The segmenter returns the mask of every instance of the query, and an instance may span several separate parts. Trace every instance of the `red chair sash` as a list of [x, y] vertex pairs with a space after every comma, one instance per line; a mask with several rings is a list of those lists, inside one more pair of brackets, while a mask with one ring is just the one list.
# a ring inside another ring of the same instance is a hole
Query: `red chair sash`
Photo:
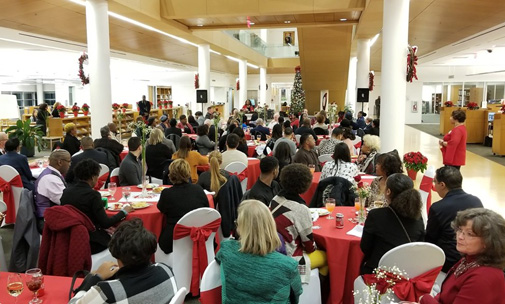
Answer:
[[222, 302], [222, 286], [220, 286], [213, 289], [206, 291], [202, 291], [200, 297], [200, 302], [203, 304], [221, 304]]
[[23, 186], [22, 181], [20, 175], [18, 175], [8, 182], [4, 180], [4, 179], [0, 177], [0, 190], [3, 194], [3, 199], [7, 206], [5, 221], [6, 224], [15, 223], [16, 216], [16, 212], [14, 196], [11, 187], [17, 187], [22, 188]]
[[100, 190], [105, 183], [109, 175], [108, 171], [107, 173], [106, 173], [99, 177], [97, 182], [94, 188], [96, 191]]
[[238, 177], [239, 181], [241, 182], [246, 178], [248, 177], [247, 174], [248, 169], [246, 167], [242, 172], [238, 173], [229, 172], [230, 175], [234, 175]]
[[420, 184], [420, 190], [427, 192], [428, 194], [426, 205], [427, 211], [429, 214], [429, 210], [431, 206], [431, 192], [433, 185], [433, 178], [428, 176], [424, 175]]
[[212, 222], [200, 227], [190, 227], [178, 224], [175, 225], [174, 230], [173, 239], [176, 240], [183, 238], [189, 235], [193, 242], [192, 261], [192, 274], [190, 290], [193, 296], [198, 295], [199, 285], [200, 279], [204, 272], [208, 264], [206, 248], [205, 244], [212, 232], [216, 232], [221, 223], [221, 217]]
[[117, 176], [111, 176], [110, 181], [111, 182], [113, 182], [117, 184], [118, 186], [119, 184], [119, 177]]

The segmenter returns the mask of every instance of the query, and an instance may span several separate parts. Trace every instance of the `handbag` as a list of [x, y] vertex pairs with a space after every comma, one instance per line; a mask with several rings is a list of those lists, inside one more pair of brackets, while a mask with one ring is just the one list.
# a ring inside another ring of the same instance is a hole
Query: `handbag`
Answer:
[[[88, 275], [90, 272], [86, 270], [81, 270], [76, 272], [75, 272], [72, 278], [69, 294], [69, 300], [71, 300], [78, 292], [82, 290], [82, 287], [86, 281], [87, 278], [91, 278]], [[84, 279], [80, 286], [74, 289], [75, 282], [78, 277], [81, 277], [79, 276], [84, 276]]]

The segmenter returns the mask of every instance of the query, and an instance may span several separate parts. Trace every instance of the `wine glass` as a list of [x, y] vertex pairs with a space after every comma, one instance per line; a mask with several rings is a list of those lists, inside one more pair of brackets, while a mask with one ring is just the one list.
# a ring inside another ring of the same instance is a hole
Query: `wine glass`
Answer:
[[130, 187], [123, 187], [122, 190], [122, 194], [126, 201], [127, 204], [128, 202], [128, 198], [129, 198], [131, 194], [131, 190]]
[[16, 273], [12, 273], [8, 275], [7, 282], [7, 289], [8, 293], [16, 299], [15, 301], [17, 304], [17, 298], [22, 292], [24, 288], [23, 281], [20, 274]]
[[333, 219], [335, 218], [331, 216], [331, 214], [333, 211], [335, 207], [335, 199], [333, 198], [329, 198], [325, 199], [325, 205], [326, 209], [330, 212], [328, 216], [327, 215], [327, 219]]
[[37, 162], [37, 164], [39, 168], [43, 168], [44, 162], [44, 160], [42, 159], [38, 159]]
[[262, 138], [261, 134], [258, 134], [257, 133], [256, 138], [259, 143], [261, 140], [261, 136]]
[[117, 184], [114, 182], [110, 182], [108, 186], [108, 190], [111, 195], [110, 200], [113, 200], [117, 189]]
[[308, 165], [308, 166], [311, 173], [312, 174], [314, 174], [315, 170], [315, 165], [311, 164]]
[[34, 296], [33, 299], [28, 303], [31, 304], [37, 304], [42, 303], [42, 299], [38, 299], [38, 290], [42, 287], [43, 281], [43, 276], [40, 268], [34, 268], [26, 271], [25, 274], [26, 285], [30, 291], [34, 292]]
[[28, 289], [34, 293], [34, 297], [33, 298], [29, 303], [30, 304], [37, 304], [42, 303], [42, 299], [38, 299], [38, 290], [42, 287], [43, 281], [43, 276], [40, 268], [34, 268], [26, 271], [25, 274], [26, 286], [27, 284]]

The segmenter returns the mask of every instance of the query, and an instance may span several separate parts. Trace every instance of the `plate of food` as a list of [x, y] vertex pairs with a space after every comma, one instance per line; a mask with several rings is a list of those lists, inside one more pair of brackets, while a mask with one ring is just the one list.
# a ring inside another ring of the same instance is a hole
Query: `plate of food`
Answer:
[[155, 187], [151, 190], [153, 190], [153, 193], [159, 194], [160, 193], [165, 189], [165, 187], [157, 186], [159, 187]]
[[106, 197], [111, 196], [111, 193], [108, 191], [99, 191], [99, 192], [101, 196], [102, 197]]
[[309, 208], [311, 213], [316, 212], [317, 212], [319, 216], [324, 216], [330, 214], [330, 212], [328, 210], [320, 208]]
[[108, 207], [107, 209], [111, 211], [118, 211], [122, 210], [123, 206], [123, 204], [121, 203], [108, 203]]
[[[159, 185], [159, 184], [154, 183], [150, 183], [146, 185], [146, 189], [152, 189], [160, 186]], [[137, 187], [141, 189], [142, 189], [142, 184], [138, 184]]]
[[134, 202], [130, 204], [133, 209], [143, 209], [148, 207], [152, 205], [146, 202]]

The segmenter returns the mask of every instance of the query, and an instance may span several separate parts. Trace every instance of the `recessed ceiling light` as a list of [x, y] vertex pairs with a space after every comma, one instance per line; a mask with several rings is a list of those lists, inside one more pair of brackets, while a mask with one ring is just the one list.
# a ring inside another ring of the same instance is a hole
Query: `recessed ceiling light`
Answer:
[[202, 27], [203, 25], [204, 24], [199, 24], [196, 26]]
[[253, 22], [248, 23], [251, 25], [255, 25], [255, 23]]
[[347, 21], [347, 19], [345, 18], [341, 18], [340, 21]]
[[284, 23], [287, 24], [291, 23], [291, 21], [287, 20], [285, 20]]

